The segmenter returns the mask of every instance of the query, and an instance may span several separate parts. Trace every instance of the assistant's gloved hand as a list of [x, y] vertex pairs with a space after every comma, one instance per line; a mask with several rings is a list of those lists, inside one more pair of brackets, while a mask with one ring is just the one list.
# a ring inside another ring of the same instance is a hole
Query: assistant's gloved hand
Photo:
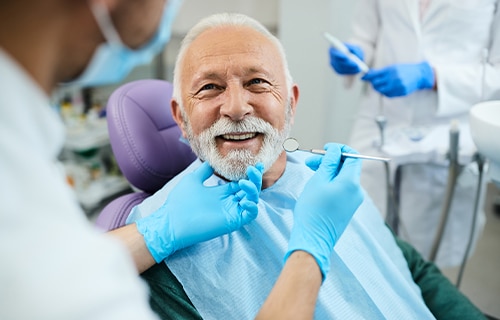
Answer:
[[349, 223], [353, 215], [362, 202], [364, 197], [360, 185], [361, 160], [352, 158], [341, 158], [341, 152], [358, 153], [348, 146], [331, 143], [325, 146], [327, 153], [323, 156], [314, 156], [308, 159], [306, 164], [316, 172], [307, 183], [294, 208], [294, 224], [292, 229], [287, 253], [285, 259], [295, 250], [303, 250], [314, 256], [321, 270], [324, 279], [329, 270], [331, 257], [334, 246]]
[[[345, 54], [338, 50], [330, 46], [329, 52], [330, 58], [330, 64], [335, 71], [339, 74], [344, 75], [353, 75], [358, 73], [361, 71], [357, 64], [348, 58]], [[345, 43], [346, 47], [348, 48], [350, 52], [357, 56], [360, 60], [364, 60], [364, 54], [362, 50], [359, 46]]]
[[160, 262], [179, 249], [229, 233], [238, 229], [245, 224], [256, 218], [258, 211], [257, 205], [262, 184], [262, 178], [263, 164], [258, 164], [254, 167], [247, 167], [248, 180], [244, 179], [237, 182], [232, 182], [222, 185], [207, 187], [202, 184], [213, 174], [213, 170], [208, 163], [204, 162], [197, 170], [184, 177], [174, 188], [163, 205], [152, 214], [136, 222], [138, 231], [144, 236], [145, 243], [156, 262]]
[[372, 83], [374, 89], [387, 97], [394, 97], [405, 96], [417, 90], [426, 89], [431, 89], [434, 87], [435, 79], [434, 71], [428, 62], [424, 62], [412, 64], [396, 64], [380, 69], [373, 69], [366, 73], [361, 79]]

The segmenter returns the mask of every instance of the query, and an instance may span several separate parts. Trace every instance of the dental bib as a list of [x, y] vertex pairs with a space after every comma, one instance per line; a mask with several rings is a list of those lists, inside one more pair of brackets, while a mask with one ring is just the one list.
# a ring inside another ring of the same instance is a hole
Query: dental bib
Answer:
[[[297, 152], [288, 156], [287, 167], [282, 177], [272, 186], [262, 191], [260, 196], [258, 217], [240, 230], [182, 250], [173, 254], [165, 262], [183, 286], [186, 293], [204, 319], [254, 319], [281, 271], [293, 220], [293, 210], [295, 203], [305, 184], [313, 173], [304, 163], [307, 153]], [[365, 199], [342, 236], [337, 243], [332, 257], [330, 270], [321, 287], [315, 313], [315, 319], [434, 319], [423, 300], [419, 289], [413, 281], [405, 259], [369, 197], [365, 195]], [[152, 212], [162, 204], [169, 192], [181, 177], [177, 176], [162, 189], [133, 210], [127, 222], [133, 222], [145, 213]], [[180, 175], [194, 170], [200, 163], [198, 159]], [[216, 184], [224, 182], [213, 175], [209, 183]]]

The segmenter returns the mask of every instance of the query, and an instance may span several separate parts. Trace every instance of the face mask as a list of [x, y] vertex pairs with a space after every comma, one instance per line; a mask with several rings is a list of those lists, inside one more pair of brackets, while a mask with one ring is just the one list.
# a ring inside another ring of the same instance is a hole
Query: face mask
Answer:
[[135, 50], [131, 49], [124, 45], [112, 22], [106, 7], [97, 1], [92, 4], [91, 9], [100, 28], [106, 40], [103, 44], [99, 45], [86, 69], [81, 76], [66, 84], [76, 85], [84, 87], [96, 86], [117, 83], [123, 80], [130, 72], [134, 68], [139, 65], [150, 63], [155, 56], [161, 51], [170, 38], [171, 32], [171, 26], [174, 19], [181, 4], [181, 0], [168, 0], [163, 13], [160, 23], [156, 32], [152, 39], [146, 44]]

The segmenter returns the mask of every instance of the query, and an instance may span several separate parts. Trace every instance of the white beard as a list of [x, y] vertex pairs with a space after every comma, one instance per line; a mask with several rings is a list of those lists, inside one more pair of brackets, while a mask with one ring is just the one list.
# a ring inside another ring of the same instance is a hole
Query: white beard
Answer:
[[[290, 110], [288, 110], [285, 125], [281, 131], [275, 128], [269, 123], [259, 118], [252, 116], [244, 118], [244, 120], [236, 122], [225, 118], [221, 118], [210, 127], [198, 135], [194, 136], [190, 123], [184, 118], [187, 137], [193, 150], [201, 160], [208, 161], [216, 173], [228, 180], [236, 181], [247, 177], [246, 171], [248, 166], [254, 166], [259, 162], [264, 165], [264, 172], [268, 170], [274, 163], [283, 151], [282, 144], [288, 136], [290, 131]], [[258, 153], [254, 155], [251, 151], [244, 149], [238, 149], [230, 151], [226, 156], [221, 155], [217, 147], [215, 137], [229, 133], [237, 133], [240, 132], [254, 132], [264, 134], [263, 144]]]

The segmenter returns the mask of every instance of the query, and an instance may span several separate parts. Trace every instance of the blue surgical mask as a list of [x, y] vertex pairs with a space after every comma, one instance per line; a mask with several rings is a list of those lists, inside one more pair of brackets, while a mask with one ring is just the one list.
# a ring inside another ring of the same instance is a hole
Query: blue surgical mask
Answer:
[[137, 49], [130, 49], [121, 41], [120, 37], [113, 24], [108, 11], [104, 5], [94, 0], [91, 5], [91, 9], [100, 28], [106, 40], [106, 42], [97, 47], [91, 60], [86, 69], [79, 77], [65, 84], [77, 85], [84, 87], [96, 86], [117, 83], [123, 80], [136, 66], [150, 63], [155, 56], [161, 51], [170, 38], [171, 34], [171, 26], [181, 4], [181, 0], [168, 0], [165, 6], [161, 21], [155, 34], [148, 43]]

